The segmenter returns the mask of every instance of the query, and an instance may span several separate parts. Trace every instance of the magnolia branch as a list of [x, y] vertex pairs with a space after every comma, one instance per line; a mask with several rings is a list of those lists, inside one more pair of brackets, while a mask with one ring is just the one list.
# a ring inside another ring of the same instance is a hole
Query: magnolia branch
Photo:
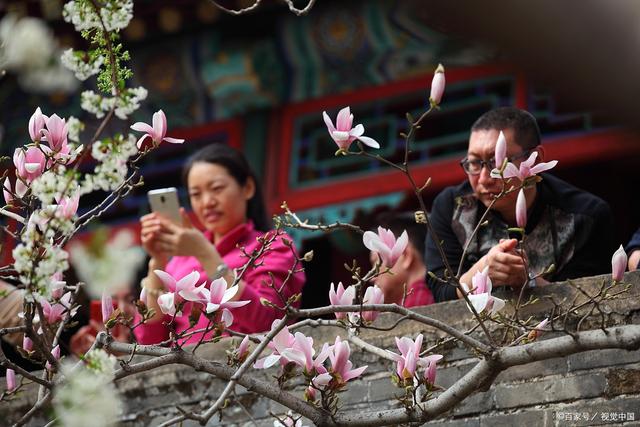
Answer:
[[399, 306], [395, 304], [376, 304], [370, 305], [355, 305], [331, 306], [312, 309], [304, 309], [302, 310], [290, 309], [291, 317], [316, 317], [339, 312], [349, 312], [368, 311], [391, 312], [405, 316], [407, 318], [420, 322], [438, 329], [456, 338], [462, 342], [472, 347], [481, 353], [487, 355], [493, 351], [491, 347], [469, 336], [441, 321], [422, 315], [404, 307]]

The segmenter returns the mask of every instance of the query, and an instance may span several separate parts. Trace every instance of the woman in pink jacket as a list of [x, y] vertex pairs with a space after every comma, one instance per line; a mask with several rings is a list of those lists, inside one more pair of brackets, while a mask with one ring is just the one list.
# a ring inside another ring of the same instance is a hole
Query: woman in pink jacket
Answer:
[[[239, 271], [249, 261], [246, 256], [263, 245], [257, 238], [273, 236], [257, 181], [246, 160], [240, 152], [224, 144], [212, 144], [197, 152], [188, 159], [183, 171], [183, 179], [187, 187], [192, 208], [196, 216], [205, 229], [204, 234], [192, 226], [186, 214], [182, 209], [183, 224], [178, 225], [155, 212], [141, 217], [141, 237], [143, 246], [150, 256], [149, 272], [143, 281], [148, 308], [154, 308], [156, 315], [134, 330], [138, 343], [147, 344], [162, 342], [169, 337], [168, 324], [173, 316], [163, 315], [156, 300], [163, 292], [175, 292], [166, 288], [153, 270], [163, 270], [178, 280], [194, 271], [201, 273], [198, 285], [207, 280], [207, 289], [213, 279], [224, 277], [230, 287], [234, 280], [234, 270]], [[269, 330], [273, 321], [284, 314], [278, 310], [261, 304], [261, 298], [280, 306], [284, 305], [275, 288], [280, 289], [284, 300], [301, 291], [304, 283], [304, 273], [300, 271], [289, 275], [295, 264], [294, 248], [283, 243], [283, 239], [292, 240], [285, 234], [281, 234], [270, 244], [266, 253], [244, 272], [239, 283], [239, 290], [233, 299], [250, 301], [248, 305], [231, 309], [234, 321], [230, 328], [238, 332], [251, 333]], [[189, 327], [189, 317], [193, 303], [187, 302], [179, 316], [174, 319], [176, 332], [180, 333]], [[210, 321], [202, 314], [193, 329], [205, 328]], [[203, 337], [196, 333], [181, 342], [196, 343]]]

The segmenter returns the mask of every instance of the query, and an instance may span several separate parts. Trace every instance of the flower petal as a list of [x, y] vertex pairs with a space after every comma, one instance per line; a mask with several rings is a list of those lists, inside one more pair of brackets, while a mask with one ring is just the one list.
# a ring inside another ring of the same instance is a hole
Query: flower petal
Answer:
[[169, 137], [165, 137], [164, 139], [163, 137], [163, 141], [174, 144], [180, 144], [184, 143], [185, 140], [183, 139], [178, 139]]
[[380, 146], [378, 142], [373, 139], [369, 137], [363, 136], [358, 137], [358, 139], [364, 144], [370, 147], [378, 149]]
[[336, 123], [336, 129], [340, 131], [344, 131], [348, 132], [351, 130], [352, 118], [349, 105], [340, 110], [337, 116]]
[[552, 160], [554, 161], [540, 163], [534, 166], [530, 169], [531, 174], [537, 174], [542, 172], [553, 168], [557, 165], [558, 161], [556, 160]]
[[327, 111], [323, 111], [323, 119], [327, 127], [330, 134], [337, 130], [336, 129], [331, 119], [326, 112]]
[[129, 127], [133, 130], [143, 132], [149, 134], [153, 133], [153, 129], [149, 124], [142, 122], [137, 122], [132, 125]]

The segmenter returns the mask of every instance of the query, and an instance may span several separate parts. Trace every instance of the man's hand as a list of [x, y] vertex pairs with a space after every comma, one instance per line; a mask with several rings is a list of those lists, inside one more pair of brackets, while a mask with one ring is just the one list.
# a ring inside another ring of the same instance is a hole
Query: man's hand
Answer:
[[517, 253], [516, 248], [518, 241], [515, 239], [508, 239], [502, 241], [491, 249], [485, 257], [486, 266], [489, 266], [489, 276], [494, 286], [509, 286], [520, 287], [527, 283], [527, 279], [525, 264], [521, 255]]
[[628, 269], [629, 271], [633, 271], [637, 269], [640, 262], [640, 249], [634, 249], [629, 256], [628, 261]]

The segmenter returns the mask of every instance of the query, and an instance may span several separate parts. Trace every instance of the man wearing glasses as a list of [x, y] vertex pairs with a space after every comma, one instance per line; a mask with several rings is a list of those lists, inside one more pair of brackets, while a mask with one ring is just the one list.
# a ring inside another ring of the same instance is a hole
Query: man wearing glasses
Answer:
[[[494, 290], [505, 287], [540, 286], [552, 281], [603, 274], [610, 271], [610, 258], [613, 251], [613, 217], [608, 204], [599, 198], [575, 187], [549, 174], [541, 174], [542, 180], [525, 190], [527, 213], [526, 239], [523, 245], [509, 235], [508, 227], [517, 227], [515, 210], [517, 190], [493, 202], [503, 188], [503, 180], [491, 178], [490, 173], [496, 166], [493, 158], [499, 133], [503, 131], [506, 139], [508, 160], [518, 166], [534, 151], [538, 152], [538, 162], [544, 161], [544, 149], [540, 144], [540, 132], [534, 117], [526, 111], [507, 106], [486, 112], [472, 125], [467, 155], [460, 163], [468, 177], [468, 181], [442, 191], [434, 201], [430, 219], [454, 274], [461, 273], [460, 282], [471, 285], [473, 275], [488, 266]], [[436, 302], [450, 300], [463, 297], [454, 286], [443, 282], [446, 268], [431, 234], [426, 237], [425, 264], [440, 280], [428, 276], [428, 283]], [[493, 201], [492, 207], [474, 235], [480, 219]], [[519, 185], [516, 177], [507, 183], [506, 188]], [[461, 261], [466, 243], [468, 247], [465, 256]]]

